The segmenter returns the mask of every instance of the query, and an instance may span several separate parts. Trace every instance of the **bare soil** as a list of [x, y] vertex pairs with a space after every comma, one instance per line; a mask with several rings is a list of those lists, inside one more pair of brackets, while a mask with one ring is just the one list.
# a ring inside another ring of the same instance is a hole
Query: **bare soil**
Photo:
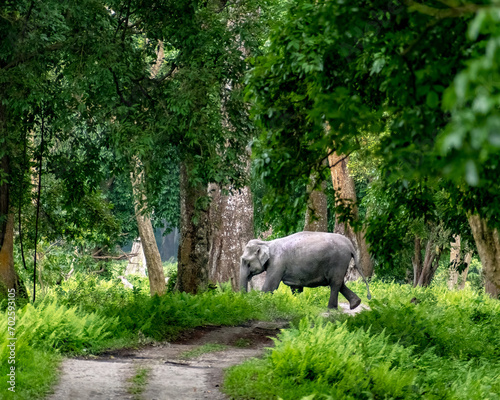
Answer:
[[[185, 332], [174, 342], [166, 342], [145, 346], [139, 349], [122, 349], [104, 353], [97, 357], [68, 359], [63, 362], [59, 384], [54, 388], [54, 392], [47, 400], [109, 400], [113, 399], [128, 400], [200, 400], [204, 399], [221, 400], [228, 398], [219, 390], [223, 380], [223, 370], [253, 357], [261, 357], [266, 350], [274, 345], [272, 338], [289, 325], [286, 321], [270, 322], [254, 321], [238, 326], [204, 326]], [[192, 359], [186, 359], [182, 354], [205, 344], [219, 344], [228, 346], [226, 350], [204, 354]], [[133, 394], [131, 379], [137, 372], [139, 368], [147, 368], [149, 373], [142, 392]], [[353, 314], [362, 311], [365, 305], [353, 310], [348, 310], [348, 304], [340, 304], [343, 312]]]

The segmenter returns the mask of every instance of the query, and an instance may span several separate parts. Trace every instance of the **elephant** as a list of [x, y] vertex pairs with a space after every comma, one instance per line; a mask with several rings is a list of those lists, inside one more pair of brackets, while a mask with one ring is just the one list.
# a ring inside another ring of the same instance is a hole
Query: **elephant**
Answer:
[[293, 292], [297, 291], [301, 292], [304, 287], [330, 286], [331, 290], [328, 305], [329, 309], [338, 307], [338, 292], [342, 293], [349, 302], [351, 310], [355, 308], [361, 303], [361, 299], [345, 285], [344, 280], [351, 258], [354, 258], [356, 268], [362, 276], [367, 288], [367, 298], [371, 299], [368, 283], [359, 266], [359, 261], [352, 243], [347, 237], [339, 234], [332, 233], [303, 231], [281, 238], [269, 241], [255, 239], [248, 241], [240, 260], [240, 291], [248, 291], [248, 281], [254, 276], [266, 271], [266, 280], [262, 288], [263, 292], [271, 292], [277, 289], [281, 281], [292, 288]]

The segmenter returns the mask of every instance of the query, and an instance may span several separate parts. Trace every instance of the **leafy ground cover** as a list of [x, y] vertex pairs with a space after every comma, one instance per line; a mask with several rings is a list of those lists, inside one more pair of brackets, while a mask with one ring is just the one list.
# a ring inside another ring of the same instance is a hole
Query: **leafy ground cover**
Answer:
[[[57, 288], [49, 290], [43, 299], [34, 305], [28, 304], [16, 311], [16, 394], [7, 392], [7, 380], [0, 381], [0, 393], [7, 393], [10, 398], [28, 399], [38, 397], [49, 390], [57, 376], [56, 372], [62, 356], [95, 354], [110, 348], [133, 347], [156, 340], [171, 340], [184, 330], [205, 324], [234, 325], [250, 320], [291, 320], [294, 328], [283, 331], [272, 350], [261, 360], [253, 360], [228, 371], [225, 386], [226, 392], [237, 399], [266, 399], [270, 398], [297, 399], [304, 397], [323, 399], [414, 399], [496, 399], [500, 390], [500, 303], [471, 290], [450, 292], [442, 284], [426, 289], [417, 289], [395, 283], [371, 282], [372, 299], [369, 304], [371, 311], [350, 318], [334, 311], [329, 317], [317, 317], [326, 311], [329, 288], [306, 289], [299, 295], [292, 295], [289, 288], [282, 286], [274, 294], [252, 293], [235, 293], [226, 285], [196, 296], [170, 292], [162, 297], [150, 298], [146, 280], [133, 277], [134, 290], [125, 289], [117, 279], [78, 274]], [[0, 321], [0, 356], [3, 361], [9, 358], [6, 310]], [[363, 282], [352, 282], [348, 285], [361, 295], [366, 291]], [[9, 363], [2, 362], [0, 372], [4, 377], [8, 373]]]
[[[263, 360], [252, 360], [231, 369], [226, 376], [225, 391], [236, 399], [267, 399], [271, 398], [296, 399], [500, 399], [500, 303], [470, 290], [451, 292], [441, 286], [415, 289], [405, 285], [375, 282], [372, 286], [374, 299], [370, 303], [371, 311], [348, 317], [333, 315], [330, 319], [306, 317], [295, 328], [284, 331], [275, 342], [275, 346]], [[360, 292], [362, 285], [358, 282], [356, 290]]]
[[[70, 356], [96, 354], [106, 349], [133, 347], [156, 340], [172, 340], [184, 330], [206, 324], [233, 325], [254, 319], [266, 320], [283, 319], [299, 321], [303, 316], [320, 312], [319, 298], [312, 297], [305, 302], [291, 295], [289, 288], [282, 288], [273, 295], [254, 292], [246, 294], [234, 293], [228, 285], [195, 296], [184, 293], [168, 293], [162, 297], [150, 297], [146, 279], [137, 277], [130, 280], [134, 283], [134, 290], [124, 288], [117, 278], [103, 279], [91, 274], [78, 274], [57, 288], [50, 289], [36, 305], [28, 304], [16, 310], [16, 346], [15, 355], [16, 377], [16, 393], [6, 391], [9, 385], [6, 379], [0, 381], [0, 392], [9, 398], [26, 399], [39, 398], [49, 390], [57, 376], [56, 372], [63, 355]], [[10, 353], [7, 325], [7, 309], [0, 319], [0, 375], [7, 376], [10, 366], [7, 361]], [[321, 303], [326, 304], [326, 299], [321, 299]]]

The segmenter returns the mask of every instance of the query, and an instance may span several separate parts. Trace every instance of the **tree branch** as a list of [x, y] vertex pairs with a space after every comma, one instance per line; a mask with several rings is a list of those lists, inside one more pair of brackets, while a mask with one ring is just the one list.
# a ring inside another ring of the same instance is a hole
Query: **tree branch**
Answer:
[[154, 80], [159, 83], [161, 82], [172, 75], [177, 67], [178, 66], [174, 63], [173, 63], [169, 72], [164, 75], [163, 77], [156, 79]]
[[119, 82], [117, 77], [115, 73], [112, 69], [113, 68], [109, 67], [109, 71], [112, 73], [115, 84], [116, 89], [117, 93], [120, 97], [121, 100], [123, 104], [129, 107], [132, 107], [132, 103], [130, 101], [126, 100], [119, 86]]

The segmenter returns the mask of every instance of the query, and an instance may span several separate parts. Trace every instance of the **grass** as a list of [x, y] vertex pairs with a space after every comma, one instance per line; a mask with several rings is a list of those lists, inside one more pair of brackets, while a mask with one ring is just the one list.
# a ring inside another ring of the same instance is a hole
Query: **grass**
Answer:
[[[470, 289], [450, 292], [441, 284], [425, 289], [390, 283], [374, 281], [369, 285], [374, 299], [368, 303], [372, 311], [349, 317], [339, 313], [331, 313], [327, 318], [317, 318], [326, 310], [329, 294], [328, 288], [305, 289], [303, 293], [294, 296], [283, 284], [275, 293], [233, 293], [228, 285], [194, 296], [183, 293], [168, 293], [164, 296], [150, 298], [145, 279], [134, 279], [134, 290], [125, 289], [113, 279], [102, 279], [94, 275], [78, 275], [47, 293], [35, 306], [28, 304], [16, 310], [16, 393], [7, 392], [7, 379], [0, 380], [0, 397], [8, 399], [39, 399], [46, 394], [55, 381], [57, 368], [63, 356], [96, 354], [107, 348], [133, 347], [156, 340], [171, 340], [184, 330], [205, 324], [234, 325], [250, 320], [291, 319], [293, 328], [284, 331], [264, 359], [252, 360], [227, 372], [224, 390], [235, 399], [400, 399], [500, 399], [500, 303]], [[5, 377], [8, 372], [7, 312], [0, 318], [0, 373]], [[131, 387], [139, 391], [147, 380], [147, 371], [138, 370]], [[348, 285], [366, 301], [366, 288], [362, 282], [353, 282]], [[212, 345], [199, 348], [188, 357], [223, 349]], [[245, 347], [249, 344], [241, 341], [240, 346]]]
[[[227, 284], [217, 289], [195, 296], [183, 293], [168, 293], [162, 297], [150, 298], [144, 279], [135, 279], [134, 290], [125, 289], [113, 279], [102, 279], [94, 275], [76, 274], [73, 278], [52, 289], [34, 305], [28, 304], [16, 310], [16, 393], [7, 392], [8, 384], [6, 379], [0, 381], [0, 398], [13, 399], [38, 399], [43, 397], [53, 385], [57, 377], [57, 368], [63, 356], [92, 355], [111, 348], [135, 347], [156, 340], [172, 340], [184, 330], [205, 324], [234, 325], [253, 319], [268, 320], [279, 319], [292, 319], [298, 321], [307, 314], [322, 309], [313, 302], [306, 303], [291, 295], [290, 290], [282, 287], [274, 295], [255, 292], [246, 294], [232, 292]], [[9, 353], [7, 333], [7, 310], [0, 317], [0, 373], [5, 377], [9, 371], [8, 357]]]
[[142, 398], [141, 395], [144, 391], [152, 368], [141, 366], [136, 366], [136, 372], [134, 376], [128, 379], [130, 385], [128, 388], [128, 392], [133, 395], [134, 400], [139, 400]]
[[191, 359], [196, 358], [204, 354], [218, 352], [226, 350], [229, 348], [228, 346], [219, 344], [212, 344], [208, 343], [185, 352], [180, 355], [181, 358], [186, 359]]
[[235, 343], [235, 347], [241, 348], [245, 348], [250, 346], [251, 345], [251, 341], [248, 339], [243, 338], [239, 338]]
[[[371, 312], [365, 312], [353, 317], [335, 314], [328, 318], [306, 317], [294, 328], [284, 331], [275, 342], [275, 346], [263, 359], [250, 361], [230, 369], [226, 375], [224, 390], [234, 399], [364, 399], [435, 399], [465, 400], [500, 399], [500, 302], [469, 290], [451, 292], [441, 285], [425, 289], [390, 283], [375, 282], [371, 285], [374, 299], [370, 303]], [[355, 291], [360, 292], [358, 283], [353, 285]]]

